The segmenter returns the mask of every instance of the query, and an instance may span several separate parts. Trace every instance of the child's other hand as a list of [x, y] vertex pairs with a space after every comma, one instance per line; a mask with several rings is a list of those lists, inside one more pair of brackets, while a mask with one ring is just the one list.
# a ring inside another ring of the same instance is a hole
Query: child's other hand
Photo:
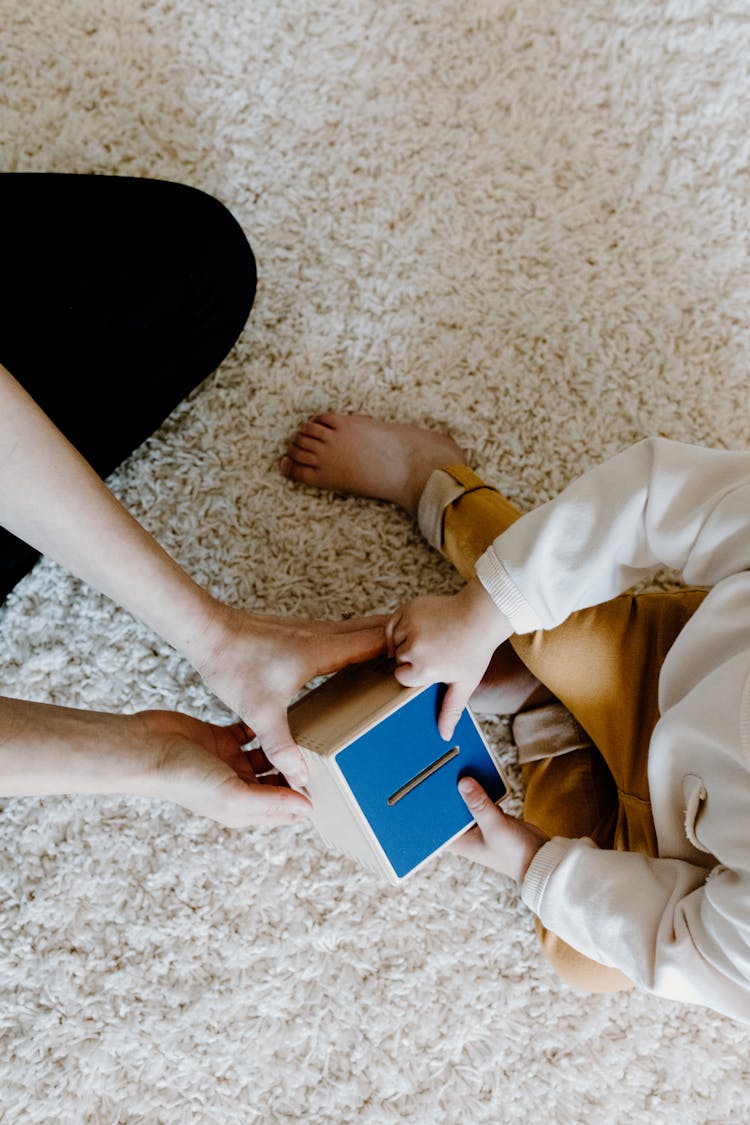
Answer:
[[420, 686], [443, 682], [448, 686], [438, 723], [441, 736], [446, 740], [451, 737], [456, 724], [483, 675], [495, 649], [511, 635], [513, 628], [478, 580], [474, 579], [456, 595], [419, 597], [396, 610], [389, 620], [386, 629], [389, 655], [397, 661], [396, 678], [405, 686]]
[[479, 783], [472, 778], [464, 778], [459, 783], [459, 790], [469, 810], [477, 821], [476, 826], [458, 838], [448, 847], [453, 851], [473, 861], [488, 867], [519, 882], [523, 881], [529, 866], [537, 852], [549, 838], [539, 829], [518, 818], [507, 815], [493, 803]]

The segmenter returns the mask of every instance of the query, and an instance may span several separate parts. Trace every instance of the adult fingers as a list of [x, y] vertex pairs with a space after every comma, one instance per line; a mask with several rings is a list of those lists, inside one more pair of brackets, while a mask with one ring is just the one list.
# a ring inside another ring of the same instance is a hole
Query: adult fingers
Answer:
[[268, 826], [278, 826], [291, 824], [311, 815], [312, 805], [306, 797], [288, 788], [246, 782], [236, 777], [225, 783], [217, 793], [208, 797], [204, 806], [193, 805], [194, 810], [208, 816], [229, 827]]
[[254, 738], [254, 733], [250, 731], [246, 724], [241, 721], [237, 721], [230, 724], [220, 726], [213, 724], [217, 729], [225, 732], [241, 745], [246, 743]]
[[262, 749], [267, 759], [288, 778], [292, 785], [303, 786], [308, 778], [308, 770], [299, 748], [292, 738], [286, 715], [279, 714], [258, 731]]
[[242, 720], [230, 726], [230, 730], [236, 730], [241, 743], [243, 745], [254, 741], [257, 737], [255, 731], [247, 723]]
[[321, 656], [319, 673], [333, 672], [350, 664], [374, 658], [384, 652], [386, 647], [385, 632], [381, 624], [375, 627], [342, 632], [330, 637]]
[[275, 768], [260, 747], [256, 747], [243, 752], [246, 761], [254, 776], [259, 776], [274, 771], [275, 773]]
[[372, 629], [384, 629], [389, 619], [387, 614], [374, 614], [372, 615], [348, 618], [337, 621], [314, 622], [315, 625], [319, 626], [321, 631], [331, 632], [337, 634], [347, 633]]

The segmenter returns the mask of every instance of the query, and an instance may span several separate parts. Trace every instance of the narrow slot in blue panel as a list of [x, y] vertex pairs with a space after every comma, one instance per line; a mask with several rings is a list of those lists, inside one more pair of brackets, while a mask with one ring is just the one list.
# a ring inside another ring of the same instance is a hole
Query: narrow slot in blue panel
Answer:
[[[470, 715], [464, 711], [450, 742], [444, 741], [437, 730], [437, 716], [445, 688], [435, 685], [416, 696], [337, 755], [336, 760], [356, 800], [398, 876], [404, 876], [473, 820], [457, 790], [457, 780], [466, 775], [475, 776], [495, 802], [505, 795], [505, 787], [494, 763]], [[393, 804], [387, 800], [455, 745], [460, 752]]]

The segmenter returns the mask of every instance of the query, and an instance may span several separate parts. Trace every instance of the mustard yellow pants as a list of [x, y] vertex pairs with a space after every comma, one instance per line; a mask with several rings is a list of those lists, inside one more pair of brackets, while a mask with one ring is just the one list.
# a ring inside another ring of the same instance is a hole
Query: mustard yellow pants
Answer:
[[[648, 750], [652, 731], [658, 718], [657, 688], [660, 669], [669, 648], [706, 593], [702, 588], [621, 596], [605, 604], [577, 612], [555, 629], [511, 637], [509, 642], [526, 667], [564, 704], [590, 738], [590, 745], [523, 765], [524, 817], [550, 836], [591, 837], [599, 847], [657, 855], [657, 845], [647, 778]], [[442, 550], [466, 580], [474, 577], [476, 560], [499, 534], [523, 514], [465, 466], [444, 469], [464, 490], [443, 513]], [[586, 958], [536, 922], [544, 953], [561, 978], [571, 985], [589, 992], [610, 992], [634, 987], [624, 974]]]

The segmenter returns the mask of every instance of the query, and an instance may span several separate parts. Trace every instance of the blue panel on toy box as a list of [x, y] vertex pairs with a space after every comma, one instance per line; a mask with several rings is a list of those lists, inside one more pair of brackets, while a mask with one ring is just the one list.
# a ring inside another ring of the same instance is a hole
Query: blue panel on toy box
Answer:
[[[416, 696], [336, 755], [336, 761], [356, 800], [398, 876], [404, 876], [473, 820], [457, 789], [457, 782], [464, 776], [475, 776], [495, 802], [504, 796], [506, 791], [501, 777], [471, 716], [464, 712], [450, 741], [443, 741], [437, 727], [437, 717], [445, 688], [435, 685]], [[409, 789], [409, 783], [446, 756], [447, 761]]]

